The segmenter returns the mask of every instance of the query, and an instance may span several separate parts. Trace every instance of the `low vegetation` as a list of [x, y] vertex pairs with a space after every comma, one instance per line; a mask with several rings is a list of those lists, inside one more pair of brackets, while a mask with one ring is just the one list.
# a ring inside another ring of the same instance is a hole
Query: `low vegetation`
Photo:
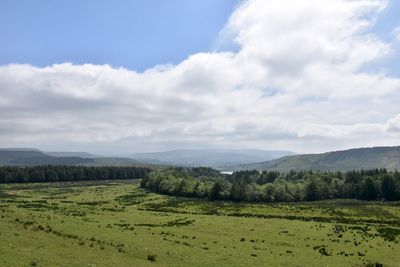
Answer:
[[[217, 201], [161, 195], [149, 192], [139, 187], [139, 181], [127, 180], [102, 181], [6, 184], [0, 185], [0, 266], [251, 266], [397, 266], [400, 261], [400, 211], [398, 202], [381, 202], [353, 200], [348, 199], [290, 203], [251, 203], [224, 201]], [[205, 170], [196, 170], [191, 175], [203, 176]]]

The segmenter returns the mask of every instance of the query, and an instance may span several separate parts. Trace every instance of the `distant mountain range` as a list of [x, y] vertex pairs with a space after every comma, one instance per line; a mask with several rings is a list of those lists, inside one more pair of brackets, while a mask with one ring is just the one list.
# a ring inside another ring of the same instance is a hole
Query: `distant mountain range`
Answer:
[[316, 154], [288, 156], [273, 160], [258, 163], [241, 165], [231, 167], [231, 170], [247, 169], [268, 170], [274, 170], [286, 172], [292, 170], [308, 170], [331, 171], [347, 171], [351, 170], [383, 168], [390, 170], [400, 170], [400, 146], [396, 146], [394, 147], [382, 147], [360, 148]]
[[226, 166], [245, 164], [275, 159], [288, 155], [293, 155], [293, 152], [285, 151], [268, 151], [247, 149], [235, 150], [202, 149], [196, 150], [174, 150], [165, 152], [145, 153], [135, 154], [129, 157], [107, 157], [99, 156], [84, 152], [43, 152], [37, 149], [7, 148], [9, 149], [0, 149], [0, 165], [88, 165], [92, 166], [117, 165], [148, 164], [182, 166], [201, 166], [212, 167], [222, 169]]
[[209, 149], [174, 150], [165, 152], [135, 154], [129, 157], [105, 157], [93, 155], [85, 152], [43, 152], [37, 149], [0, 149], [0, 165], [75, 165], [98, 166], [133, 166], [154, 165], [191, 166], [199, 166], [212, 167], [222, 171], [249, 170], [249, 169], [264, 170], [274, 170], [286, 172], [292, 170], [345, 171], [363, 169], [385, 168], [391, 170], [400, 170], [400, 146], [394, 147], [381, 147], [361, 148], [330, 152], [318, 154], [296, 155], [292, 152], [286, 151], [270, 151], [246, 149], [229, 150]]
[[36, 149], [0, 149], [0, 165], [67, 165], [84, 164], [93, 162], [93, 159], [84, 158], [71, 156], [67, 157], [54, 157], [44, 153]]
[[102, 157], [83, 152], [43, 152], [37, 149], [6, 148], [8, 149], [0, 149], [0, 165], [77, 165], [100, 166], [112, 166], [119, 165], [123, 166], [136, 164], [138, 162], [130, 158], [108, 157]]
[[148, 153], [140, 153], [129, 156], [137, 161], [142, 162], [167, 165], [182, 166], [202, 166], [211, 167], [219, 169], [223, 169], [227, 166], [251, 163], [275, 159], [294, 154], [293, 152], [285, 151], [268, 151], [252, 149], [196, 149], [185, 149], [183, 150], [173, 150], [164, 152]]

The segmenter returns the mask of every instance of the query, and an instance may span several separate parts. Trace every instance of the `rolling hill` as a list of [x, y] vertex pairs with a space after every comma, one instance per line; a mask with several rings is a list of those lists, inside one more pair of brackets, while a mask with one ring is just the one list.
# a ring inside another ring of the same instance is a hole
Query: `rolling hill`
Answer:
[[46, 153], [36, 149], [0, 149], [0, 165], [75, 165], [98, 166], [126, 166], [149, 165], [199, 166], [212, 167], [224, 171], [247, 170], [251, 169], [262, 170], [274, 170], [286, 172], [291, 170], [302, 171], [310, 170], [329, 171], [344, 171], [364, 169], [385, 168], [389, 170], [400, 170], [400, 146], [394, 147], [382, 147], [360, 148], [316, 154], [295, 155], [291, 152], [285, 151], [241, 150], [206, 150], [177, 150], [155, 153], [147, 153], [135, 154], [128, 158], [116, 157], [106, 157], [96, 156], [83, 152], [56, 152]]
[[0, 165], [67, 165], [86, 164], [94, 161], [93, 159], [77, 157], [70, 156], [68, 157], [54, 157], [46, 154], [36, 149], [14, 149], [0, 149]]
[[37, 149], [32, 149], [10, 148], [4, 149], [0, 149], [0, 165], [75, 165], [98, 166], [123, 166], [136, 165], [138, 162], [130, 158], [108, 157], [102, 157], [83, 152], [43, 152]]
[[366, 169], [385, 168], [389, 170], [400, 170], [400, 146], [393, 147], [382, 147], [360, 148], [316, 154], [288, 156], [273, 160], [252, 164], [248, 164], [232, 167], [232, 170], [246, 169], [267, 170], [274, 170], [286, 172], [292, 170], [300, 171], [301, 170], [337, 171], [344, 171]]

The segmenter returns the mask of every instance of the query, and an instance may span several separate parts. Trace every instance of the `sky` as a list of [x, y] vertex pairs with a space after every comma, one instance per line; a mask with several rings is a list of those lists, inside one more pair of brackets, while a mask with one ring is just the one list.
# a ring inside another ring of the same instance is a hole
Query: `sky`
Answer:
[[0, 147], [33, 147], [48, 151], [83, 151], [107, 155], [125, 155], [141, 152], [188, 148], [254, 148], [272, 150], [289, 150], [301, 153], [313, 153], [357, 147], [400, 145], [400, 0], [280, 0], [233, 0], [107, 1], [2, 0], [0, 6]]
[[68, 62], [76, 64], [83, 64], [87, 63], [99, 65], [107, 64], [116, 67], [124, 67], [132, 70], [141, 71], [159, 64], [178, 64], [190, 55], [195, 53], [211, 51], [221, 29], [226, 22], [234, 8], [240, 2], [232, 0], [215, 1], [211, 0], [198, 1], [194, 0], [170, 0], [166, 1], [154, 0], [120, 0], [116, 1], [92, 0], [71, 0], [67, 1], [55, 0], [39, 0], [35, 1], [23, 0], [1, 0], [0, 5], [0, 35], [2, 42], [0, 53], [0, 64], [18, 63], [22, 64], [26, 63], [39, 67]]

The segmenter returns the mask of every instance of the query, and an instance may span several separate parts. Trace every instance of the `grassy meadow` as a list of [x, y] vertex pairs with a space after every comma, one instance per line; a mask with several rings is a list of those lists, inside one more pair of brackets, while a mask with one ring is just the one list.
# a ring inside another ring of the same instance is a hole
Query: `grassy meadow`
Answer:
[[138, 181], [123, 181], [70, 182], [58, 183], [12, 184], [0, 184], [0, 266], [400, 266], [400, 203], [367, 202], [352, 200], [334, 200], [302, 203], [252, 204], [224, 202], [212, 202], [158, 195], [139, 188]]

